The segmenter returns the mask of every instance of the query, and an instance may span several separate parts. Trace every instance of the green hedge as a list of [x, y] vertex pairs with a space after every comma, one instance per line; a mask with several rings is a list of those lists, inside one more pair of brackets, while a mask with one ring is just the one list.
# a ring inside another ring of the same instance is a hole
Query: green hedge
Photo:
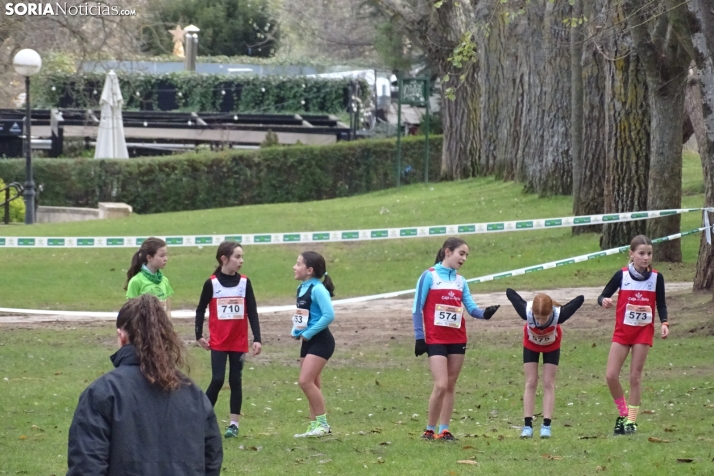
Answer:
[[[190, 153], [168, 157], [120, 160], [68, 159], [38, 159], [32, 162], [35, 182], [44, 185], [44, 190], [39, 200], [40, 205], [87, 207], [95, 207], [102, 201], [129, 203], [138, 214], [214, 208], [250, 204], [307, 201], [349, 196], [394, 187], [396, 182], [395, 139], [342, 142], [328, 146], [306, 146], [274, 147], [251, 151], [231, 151]], [[411, 137], [402, 141], [402, 168], [413, 167], [406, 180], [413, 183], [423, 181], [423, 167], [424, 139]], [[7, 181], [24, 181], [24, 161], [17, 159], [0, 160], [0, 176]], [[440, 175], [442, 136], [430, 137], [430, 181], [437, 181]]]
[[[119, 71], [118, 75], [125, 109], [154, 111], [187, 110], [205, 112], [286, 113], [338, 113], [346, 110], [349, 102], [350, 80], [295, 77], [261, 76], [239, 77], [227, 75], [205, 74], [180, 72], [163, 74], [129, 73]], [[99, 108], [99, 103], [106, 75], [98, 72], [75, 74], [58, 71], [45, 73], [32, 82], [33, 105], [37, 107], [86, 108]], [[362, 103], [370, 98], [370, 86], [363, 80], [359, 80]]]

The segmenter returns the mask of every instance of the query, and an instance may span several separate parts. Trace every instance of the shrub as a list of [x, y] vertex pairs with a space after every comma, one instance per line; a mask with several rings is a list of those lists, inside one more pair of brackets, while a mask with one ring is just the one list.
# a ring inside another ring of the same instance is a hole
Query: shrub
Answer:
[[[11, 222], [23, 222], [25, 215], [25, 204], [22, 197], [14, 199], [12, 198], [18, 196], [17, 191], [12, 187], [9, 191], [9, 196], [12, 201], [9, 202], [9, 213]], [[0, 223], [3, 223], [5, 212], [5, 208], [3, 204], [0, 208]], [[6, 200], [6, 194], [3, 190], [0, 194], [0, 203], [4, 203]], [[6, 185], [0, 177], [0, 190], [4, 189]]]
[[[118, 201], [130, 204], [138, 214], [214, 208], [250, 204], [309, 201], [348, 196], [394, 187], [396, 182], [395, 139], [342, 142], [327, 146], [310, 146], [272, 147], [249, 151], [228, 150], [217, 152], [190, 153], [167, 157], [120, 160], [66, 159], [38, 159], [33, 162], [35, 182], [44, 184], [41, 205], [96, 207], [99, 201]], [[411, 180], [418, 181], [423, 177], [424, 138], [410, 138], [402, 140], [402, 172], [409, 167]], [[430, 137], [430, 181], [438, 181], [440, 172], [442, 137]], [[15, 159], [0, 160], [0, 176], [20, 181], [24, 175], [24, 161]]]

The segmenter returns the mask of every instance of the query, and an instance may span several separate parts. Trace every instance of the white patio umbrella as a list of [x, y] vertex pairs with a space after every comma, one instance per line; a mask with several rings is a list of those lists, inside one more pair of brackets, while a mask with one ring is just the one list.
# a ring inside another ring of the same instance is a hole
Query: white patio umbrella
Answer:
[[122, 111], [123, 99], [116, 74], [112, 69], [107, 75], [100, 100], [101, 112], [101, 117], [98, 132], [94, 159], [128, 159], [128, 152], [125, 139], [123, 126]]

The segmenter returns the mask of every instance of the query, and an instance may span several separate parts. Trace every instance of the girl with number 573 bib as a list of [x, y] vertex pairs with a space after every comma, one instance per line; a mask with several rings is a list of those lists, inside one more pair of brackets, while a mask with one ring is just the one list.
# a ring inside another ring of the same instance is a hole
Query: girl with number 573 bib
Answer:
[[[455, 441], [454, 437], [449, 430], [449, 425], [454, 406], [455, 386], [465, 358], [467, 338], [463, 316], [465, 307], [469, 315], [475, 318], [489, 320], [500, 306], [491, 306], [482, 311], [474, 302], [465, 279], [457, 273], [468, 257], [469, 248], [465, 241], [459, 238], [452, 237], [447, 239], [437, 254], [434, 266], [428, 269], [422, 274], [417, 283], [413, 311], [413, 322], [416, 342], [415, 353], [417, 357], [427, 352], [434, 385], [429, 402], [427, 427], [422, 436], [424, 440]], [[440, 424], [438, 434], [435, 426], [440, 420]]]
[[[652, 253], [652, 243], [645, 235], [638, 235], [632, 239], [629, 252], [630, 260], [628, 266], [617, 271], [598, 298], [598, 304], [605, 308], [613, 307], [612, 295], [618, 291], [615, 328], [607, 364], [606, 377], [607, 383], [619, 413], [614, 430], [615, 435], [631, 434], [637, 431], [636, 419], [639, 411], [641, 396], [641, 383], [643, 368], [650, 348], [653, 344], [655, 308], [659, 314], [661, 325], [661, 338], [666, 338], [669, 334], [667, 309], [665, 298], [665, 285], [663, 276], [651, 267]], [[631, 350], [630, 389], [630, 405], [626, 404], [623, 387], [618, 380], [623, 364]]]
[[[219, 394], [224, 384], [227, 359], [230, 364], [229, 377], [230, 395], [230, 424], [224, 433], [225, 438], [238, 437], [239, 421], [242, 403], [242, 372], [245, 356], [249, 350], [248, 329], [249, 321], [253, 336], [252, 352], [254, 356], [260, 354], [262, 349], [257, 305], [251, 283], [247, 276], [238, 273], [243, 263], [243, 249], [239, 243], [226, 241], [219, 245], [216, 255], [218, 266], [211, 277], [205, 282], [196, 312], [195, 329], [196, 339], [201, 347], [211, 351], [212, 380], [205, 392], [214, 408]], [[203, 337], [203, 324], [206, 307], [209, 309], [209, 338]]]
[[538, 368], [541, 352], [543, 356], [543, 423], [540, 430], [540, 438], [551, 438], [551, 421], [554, 409], [555, 391], [555, 379], [559, 363], [562, 334], [561, 324], [567, 321], [583, 304], [585, 297], [581, 295], [562, 306], [546, 294], [536, 294], [532, 301], [526, 302], [514, 289], [508, 288], [506, 292], [507, 297], [521, 318], [527, 322], [524, 327], [523, 354], [525, 381], [525, 389], [523, 398], [525, 423], [520, 438], [533, 438], [533, 420], [535, 404], [535, 396], [538, 383]]

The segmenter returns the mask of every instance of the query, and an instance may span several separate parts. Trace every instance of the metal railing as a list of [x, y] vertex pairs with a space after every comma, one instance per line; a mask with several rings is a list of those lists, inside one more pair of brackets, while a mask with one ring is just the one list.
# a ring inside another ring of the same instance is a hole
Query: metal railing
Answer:
[[[0, 197], [2, 197], [2, 193], [4, 192], [5, 201], [0, 204], [4, 209], [4, 214], [3, 223], [7, 225], [10, 220], [10, 203], [11, 201], [22, 197], [24, 190], [23, 186], [17, 182], [13, 182], [1, 189], [0, 190]], [[16, 191], [16, 195], [10, 198], [10, 191], [13, 187]]]

